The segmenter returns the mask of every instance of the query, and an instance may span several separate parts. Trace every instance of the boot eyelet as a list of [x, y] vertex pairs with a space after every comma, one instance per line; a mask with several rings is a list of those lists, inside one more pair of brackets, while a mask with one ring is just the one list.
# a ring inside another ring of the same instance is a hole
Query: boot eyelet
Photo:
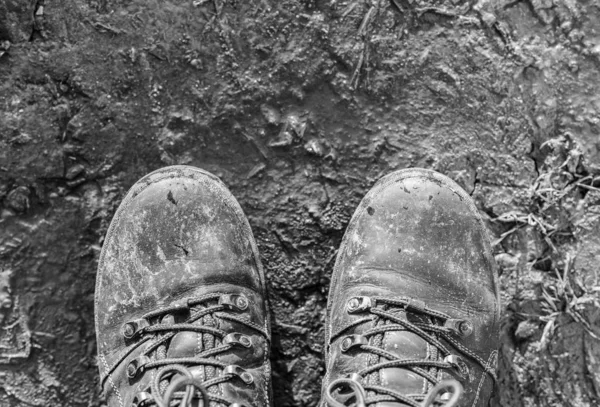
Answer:
[[372, 303], [370, 297], [362, 296], [357, 296], [359, 297], [354, 297], [350, 299], [347, 303], [346, 308], [347, 312], [351, 314], [354, 313], [362, 312], [370, 310]]
[[341, 345], [341, 349], [344, 353], [345, 352], [351, 347], [352, 341], [350, 338], [346, 338], [342, 341]]
[[460, 323], [459, 328], [460, 331], [463, 336], [470, 336], [473, 332], [474, 328], [472, 322], [467, 320], [465, 320]]
[[444, 358], [444, 362], [449, 363], [455, 370], [458, 375], [462, 378], [467, 378], [469, 375], [469, 369], [467, 365], [464, 361], [463, 358], [457, 355], [449, 355]]
[[250, 373], [246, 372], [243, 372], [245, 373], [242, 373], [240, 377], [241, 377], [243, 381], [247, 384], [251, 384], [253, 381], [253, 377]]
[[144, 328], [150, 325], [146, 319], [138, 319], [129, 321], [122, 325], [121, 332], [122, 336], [126, 339], [132, 339], [137, 335], [141, 334]]
[[252, 346], [252, 342], [251, 338], [245, 335], [238, 333], [230, 333], [223, 339], [223, 343], [226, 344], [236, 345], [240, 345], [246, 348], [250, 348]]
[[221, 305], [228, 309], [238, 311], [245, 311], [249, 306], [249, 301], [245, 295], [241, 294], [237, 295], [238, 294], [229, 294], [223, 295], [219, 298], [219, 305]]
[[121, 332], [124, 337], [129, 339], [129, 338], [133, 337], [136, 331], [134, 326], [130, 323], [127, 323], [122, 326]]
[[361, 335], [350, 335], [345, 337], [342, 341], [340, 345], [341, 351], [345, 353], [346, 352], [350, 350], [351, 348], [362, 345], [368, 345], [368, 339], [365, 337]]
[[237, 307], [241, 310], [243, 310], [247, 309], [249, 304], [247, 298], [244, 296], [240, 296], [236, 298], [236, 303]]
[[248, 385], [253, 383], [254, 379], [252, 375], [244, 369], [237, 365], [229, 365], [224, 369], [224, 373], [239, 377], [244, 383]]
[[133, 379], [137, 377], [137, 376], [144, 368], [146, 364], [150, 362], [150, 359], [146, 356], [141, 356], [131, 361], [127, 366], [126, 371], [128, 379]]
[[240, 339], [240, 344], [245, 347], [247, 348], [251, 347], [252, 343], [250, 338], [246, 336], [242, 336]]
[[473, 324], [471, 321], [463, 319], [449, 319], [444, 322], [444, 327], [448, 328], [451, 332], [461, 337], [467, 337], [472, 334], [474, 329]]

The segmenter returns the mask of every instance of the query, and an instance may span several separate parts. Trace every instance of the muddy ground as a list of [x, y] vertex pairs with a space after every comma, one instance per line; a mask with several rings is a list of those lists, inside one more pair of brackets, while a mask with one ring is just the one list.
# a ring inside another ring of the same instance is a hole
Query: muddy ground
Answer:
[[381, 176], [393, 170], [414, 166], [433, 168], [456, 180], [475, 198], [495, 240], [494, 250], [501, 269], [503, 312], [500, 397], [502, 406], [597, 406], [600, 402], [600, 314], [598, 268], [600, 257], [600, 9], [599, 2], [567, 0], [363, 0], [246, 0], [0, 0], [0, 406], [101, 406], [98, 394], [93, 306], [96, 263], [110, 219], [130, 185], [147, 172], [173, 163], [200, 166], [220, 176], [239, 200], [252, 225], [266, 270], [274, 319], [273, 376], [276, 406], [315, 406], [323, 373], [323, 321], [329, 280], [337, 248], [351, 214], [365, 192]]

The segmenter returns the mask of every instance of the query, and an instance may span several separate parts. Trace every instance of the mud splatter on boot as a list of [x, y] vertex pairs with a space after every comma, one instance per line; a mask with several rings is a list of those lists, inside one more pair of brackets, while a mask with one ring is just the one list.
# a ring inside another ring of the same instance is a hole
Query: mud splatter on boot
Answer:
[[115, 214], [105, 240], [99, 264], [96, 289], [95, 308], [99, 366], [102, 386], [110, 406], [168, 406], [172, 400], [184, 400], [183, 405], [197, 405], [199, 399], [210, 400], [210, 406], [270, 406], [269, 318], [265, 297], [264, 275], [250, 227], [238, 203], [217, 177], [205, 171], [191, 167], [176, 166], [162, 169], [145, 176], [132, 187]]
[[406, 406], [487, 406], [494, 388], [496, 363], [499, 343], [499, 302], [496, 267], [491, 252], [488, 238], [480, 217], [470, 197], [456, 184], [445, 176], [429, 170], [409, 169], [393, 173], [380, 180], [361, 202], [346, 231], [333, 272], [327, 312], [326, 357], [327, 372], [323, 388], [323, 404], [333, 407], [350, 405], [387, 407]]

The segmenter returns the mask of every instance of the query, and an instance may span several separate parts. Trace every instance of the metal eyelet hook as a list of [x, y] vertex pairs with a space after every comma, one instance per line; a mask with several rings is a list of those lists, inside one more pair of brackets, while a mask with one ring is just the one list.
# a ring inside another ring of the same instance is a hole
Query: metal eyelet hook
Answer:
[[450, 329], [450, 331], [459, 336], [464, 338], [469, 336], [473, 333], [474, 329], [473, 324], [471, 321], [464, 319], [449, 319], [444, 322], [444, 327]]
[[230, 333], [224, 337], [223, 342], [224, 344], [239, 345], [246, 348], [250, 348], [252, 345], [252, 341], [250, 337], [239, 333]]
[[122, 336], [126, 339], [131, 339], [140, 334], [144, 328], [150, 326], [149, 322], [145, 319], [138, 319], [129, 321], [122, 325], [121, 332]]
[[130, 379], [135, 379], [139, 373], [143, 370], [146, 364], [150, 362], [150, 358], [146, 356], [140, 356], [128, 363], [126, 370], [127, 376]]
[[449, 355], [444, 358], [444, 362], [448, 363], [453, 366], [458, 375], [463, 378], [467, 378], [469, 375], [469, 369], [463, 358], [457, 355]]
[[244, 369], [237, 365], [228, 365], [224, 370], [225, 375], [226, 374], [230, 374], [239, 377], [245, 384], [249, 385], [253, 383], [254, 379], [252, 375]]
[[249, 301], [245, 295], [241, 294], [226, 294], [219, 297], [219, 305], [222, 305], [229, 309], [237, 311], [245, 311], [249, 306]]
[[351, 348], [362, 345], [368, 345], [368, 340], [365, 336], [359, 335], [349, 335], [344, 338], [341, 343], [340, 346], [341, 349], [344, 353], [350, 350]]
[[372, 302], [370, 297], [362, 296], [358, 296], [352, 298], [347, 302], [346, 307], [347, 312], [351, 314], [355, 313], [364, 312], [370, 310], [372, 306]]

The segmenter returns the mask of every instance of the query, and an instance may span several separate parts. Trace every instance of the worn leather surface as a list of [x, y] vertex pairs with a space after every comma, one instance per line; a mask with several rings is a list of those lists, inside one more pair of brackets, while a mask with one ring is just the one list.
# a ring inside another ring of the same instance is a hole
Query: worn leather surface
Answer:
[[[459, 341], [488, 365], [495, 366], [499, 341], [499, 300], [496, 268], [491, 252], [489, 241], [479, 214], [469, 196], [455, 183], [441, 174], [422, 169], [411, 169], [394, 172], [380, 180], [364, 198], [357, 209], [347, 229], [339, 251], [332, 278], [327, 315], [327, 373], [323, 385], [324, 390], [332, 381], [384, 360], [370, 355], [359, 349], [344, 353], [339, 349], [343, 336], [330, 343], [331, 334], [365, 315], [347, 313], [346, 302], [354, 296], [407, 297], [423, 301], [430, 308], [448, 314], [452, 317], [468, 319], [475, 325], [473, 334]], [[383, 348], [405, 359], [423, 359], [436, 360], [440, 357], [436, 348], [414, 333], [402, 330], [371, 337], [369, 344]], [[463, 406], [487, 406], [493, 387], [493, 381], [473, 359], [465, 358], [468, 366], [468, 377], [461, 378], [450, 369], [429, 370], [438, 378], [456, 378], [462, 383], [465, 392], [459, 404]], [[407, 369], [386, 368], [368, 376], [367, 383], [386, 386], [405, 394], [422, 394], [428, 392], [428, 384], [422, 377]], [[399, 309], [389, 309], [410, 322], [427, 322], [420, 315]], [[373, 327], [373, 321], [352, 329], [346, 334], [359, 334]], [[403, 406], [403, 403], [380, 403], [379, 406]], [[455, 349], [444, 341], [450, 349]]]
[[[144, 177], [132, 187], [114, 216], [105, 240], [98, 268], [95, 303], [96, 325], [98, 344], [98, 363], [101, 377], [106, 376], [108, 370], [130, 347], [120, 332], [123, 323], [140, 317], [144, 314], [184, 299], [212, 293], [236, 294], [243, 293], [249, 299], [250, 307], [238, 316], [255, 324], [266, 332], [270, 332], [268, 312], [265, 301], [264, 275], [250, 227], [238, 203], [220, 180], [212, 174], [193, 167], [176, 166], [161, 169]], [[253, 345], [250, 349], [236, 348], [215, 357], [228, 364], [236, 364], [248, 370], [254, 376], [254, 383], [248, 386], [238, 379], [212, 387], [211, 391], [250, 406], [270, 406], [270, 368], [268, 339], [237, 322], [205, 317], [201, 323], [229, 332], [238, 332], [251, 337]], [[109, 406], [129, 406], [136, 393], [148, 386], [153, 370], [132, 381], [125, 374], [127, 363], [145, 350], [142, 346], [123, 361], [107, 379], [104, 386]], [[192, 332], [180, 332], [172, 339], [167, 351], [167, 357], [192, 357], [220, 342], [212, 335]], [[190, 369], [197, 378], [204, 380], [220, 373], [219, 369], [197, 366]]]

